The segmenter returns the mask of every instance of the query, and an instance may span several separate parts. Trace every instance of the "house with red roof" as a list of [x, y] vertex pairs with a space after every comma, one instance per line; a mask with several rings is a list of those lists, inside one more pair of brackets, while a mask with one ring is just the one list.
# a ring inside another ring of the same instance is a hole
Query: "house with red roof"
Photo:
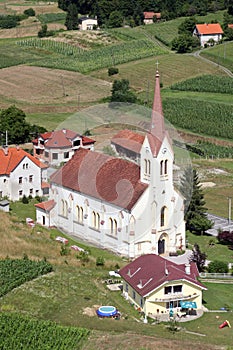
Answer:
[[207, 46], [205, 45], [210, 45], [211, 41], [217, 43], [222, 40], [223, 31], [219, 23], [207, 23], [203, 24], [196, 24], [193, 34], [195, 36], [197, 36], [200, 41], [200, 45], [203, 47]]
[[160, 21], [161, 19], [161, 13], [157, 13], [152, 11], [146, 11], [148, 12], [143, 12], [144, 18], [144, 24], [150, 24], [154, 23], [154, 18], [156, 18], [156, 21]]
[[111, 145], [115, 152], [119, 155], [123, 157], [125, 157], [134, 161], [138, 163], [140, 162], [140, 154], [141, 148], [145, 138], [145, 135], [140, 134], [126, 129], [127, 130], [122, 130], [117, 133], [111, 140]]
[[46, 193], [49, 187], [47, 180], [47, 166], [34, 157], [30, 154], [26, 152], [22, 149], [18, 147], [7, 147], [0, 149], [0, 198], [6, 197], [10, 200], [15, 201], [20, 200], [24, 195], [28, 197], [29, 196], [35, 197], [36, 196], [41, 196]]
[[73, 131], [66, 129], [58, 130], [41, 134], [37, 138], [33, 140], [33, 146], [34, 156], [41, 161], [47, 164], [52, 165], [59, 165], [62, 163], [66, 162], [71, 158], [75, 151], [81, 147], [88, 149], [94, 149], [94, 145], [95, 141], [87, 136], [83, 136]]
[[[55, 205], [48, 209], [40, 207], [40, 211], [49, 212], [49, 220], [50, 226], [56, 226], [67, 232], [102, 248], [111, 250], [116, 253], [132, 258], [148, 253], [161, 254], [159, 255], [173, 253], [180, 249], [185, 249], [185, 228], [183, 198], [175, 188], [173, 181], [173, 171], [174, 155], [171, 140], [165, 128], [160, 91], [160, 80], [159, 73], [157, 70], [155, 80], [155, 91], [149, 131], [144, 135], [136, 135], [128, 130], [121, 132], [112, 140], [118, 149], [127, 150], [138, 157], [138, 163], [131, 160], [112, 156], [80, 147], [68, 162], [50, 176], [50, 200], [54, 200]], [[37, 208], [37, 222], [43, 224], [42, 217]]]
[[163, 314], [169, 314], [172, 309], [173, 314], [178, 313], [187, 305], [191, 306], [195, 309], [202, 309], [202, 292], [207, 289], [198, 279], [199, 274], [195, 262], [179, 265], [155, 254], [148, 254], [139, 257], [122, 268], [119, 272], [123, 281], [123, 296], [127, 299], [139, 309], [144, 312], [146, 316], [150, 316], [154, 317]]

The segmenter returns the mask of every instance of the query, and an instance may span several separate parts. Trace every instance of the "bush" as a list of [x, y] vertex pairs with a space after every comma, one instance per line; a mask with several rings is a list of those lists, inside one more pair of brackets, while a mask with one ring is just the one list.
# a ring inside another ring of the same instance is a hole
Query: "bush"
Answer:
[[96, 260], [96, 266], [104, 266], [105, 262], [104, 258], [101, 256], [99, 257], [97, 257]]
[[26, 9], [24, 12], [24, 14], [30, 17], [31, 17], [35, 16], [35, 12], [33, 8], [28, 8], [30, 9]]
[[111, 76], [119, 73], [119, 69], [115, 67], [110, 67], [108, 70], [108, 75]]
[[208, 266], [208, 272], [211, 273], [228, 273], [229, 269], [228, 268], [228, 264], [224, 262], [216, 260], [212, 261], [211, 261]]
[[13, 15], [9, 15], [5, 16], [4, 15], [0, 15], [0, 28], [5, 29], [7, 29], [15, 27], [18, 25], [19, 20], [18, 16]]
[[28, 204], [29, 202], [28, 198], [24, 195], [23, 194], [22, 201], [23, 204]]

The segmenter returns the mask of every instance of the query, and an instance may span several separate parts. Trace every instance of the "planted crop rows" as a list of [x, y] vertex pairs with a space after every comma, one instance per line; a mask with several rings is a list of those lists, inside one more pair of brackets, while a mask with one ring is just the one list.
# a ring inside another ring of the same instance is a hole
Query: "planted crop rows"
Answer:
[[187, 144], [186, 147], [188, 150], [202, 157], [211, 158], [233, 158], [233, 149], [229, 147], [226, 147], [214, 144], [210, 142], [204, 141], [198, 141], [196, 144], [192, 145]]
[[0, 260], [0, 297], [6, 294], [15, 288], [26, 282], [45, 274], [49, 273], [53, 270], [52, 265], [46, 261], [42, 260], [43, 261], [33, 261], [26, 258], [22, 259], [11, 259], [7, 258], [3, 260]]
[[229, 139], [233, 139], [233, 110], [232, 105], [230, 105], [219, 103], [213, 103], [204, 101], [188, 99], [184, 98], [177, 99], [173, 98], [166, 98], [163, 103], [164, 112], [165, 116], [173, 125], [183, 129], [187, 129], [191, 131], [199, 134], [203, 134]]
[[233, 87], [232, 78], [230, 77], [217, 76], [207, 75], [203, 75], [205, 76], [200, 76], [195, 78], [186, 80], [172, 85], [171, 88], [172, 90], [187, 91], [207, 92], [220, 93], [233, 94]]
[[47, 350], [51, 349], [56, 350], [74, 350], [80, 349], [80, 342], [86, 338], [89, 333], [87, 329], [83, 328], [67, 327], [60, 326], [55, 323], [47, 321], [42, 321], [31, 319], [15, 314], [0, 313], [0, 331], [1, 335], [0, 340], [0, 350], [8, 350], [12, 349], [16, 350], [20, 349], [29, 350]]
[[[62, 54], [63, 56], [59, 58], [54, 58], [43, 60], [34, 64], [45, 67], [78, 71], [82, 73], [86, 73], [91, 71], [108, 67], [151, 56], [163, 54], [168, 52], [151, 44], [151, 41], [146, 39], [142, 40], [132, 41], [121, 44], [111, 46], [107, 46], [93, 51], [84, 51], [80, 52], [80, 50], [68, 44], [62, 48], [62, 43], [55, 42], [54, 45], [51, 40], [29, 39], [31, 40], [23, 40], [17, 43], [22, 46], [43, 48]], [[64, 56], [71, 56], [68, 58]], [[58, 46], [61, 45], [61, 48]]]

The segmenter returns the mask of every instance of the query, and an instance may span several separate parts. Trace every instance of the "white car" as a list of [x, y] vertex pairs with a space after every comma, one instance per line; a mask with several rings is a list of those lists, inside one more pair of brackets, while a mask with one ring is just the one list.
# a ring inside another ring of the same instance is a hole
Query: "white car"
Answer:
[[68, 239], [67, 239], [63, 237], [57, 236], [55, 240], [59, 242], [64, 244], [68, 244]]
[[86, 251], [82, 248], [76, 245], [72, 245], [70, 248], [76, 251], [81, 251], [79, 252], [83, 251], [82, 252]]

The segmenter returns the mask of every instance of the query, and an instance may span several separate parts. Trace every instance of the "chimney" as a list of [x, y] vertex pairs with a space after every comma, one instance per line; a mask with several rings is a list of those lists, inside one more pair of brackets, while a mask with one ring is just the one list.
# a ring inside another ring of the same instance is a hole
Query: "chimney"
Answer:
[[8, 154], [8, 146], [3, 146], [3, 150], [6, 157]]
[[191, 274], [190, 265], [188, 262], [186, 265], [185, 263], [185, 272], [188, 276], [189, 275]]
[[65, 135], [66, 133], [66, 129], [65, 128], [62, 130]]
[[16, 145], [17, 152], [18, 151], [20, 150], [19, 145]]

